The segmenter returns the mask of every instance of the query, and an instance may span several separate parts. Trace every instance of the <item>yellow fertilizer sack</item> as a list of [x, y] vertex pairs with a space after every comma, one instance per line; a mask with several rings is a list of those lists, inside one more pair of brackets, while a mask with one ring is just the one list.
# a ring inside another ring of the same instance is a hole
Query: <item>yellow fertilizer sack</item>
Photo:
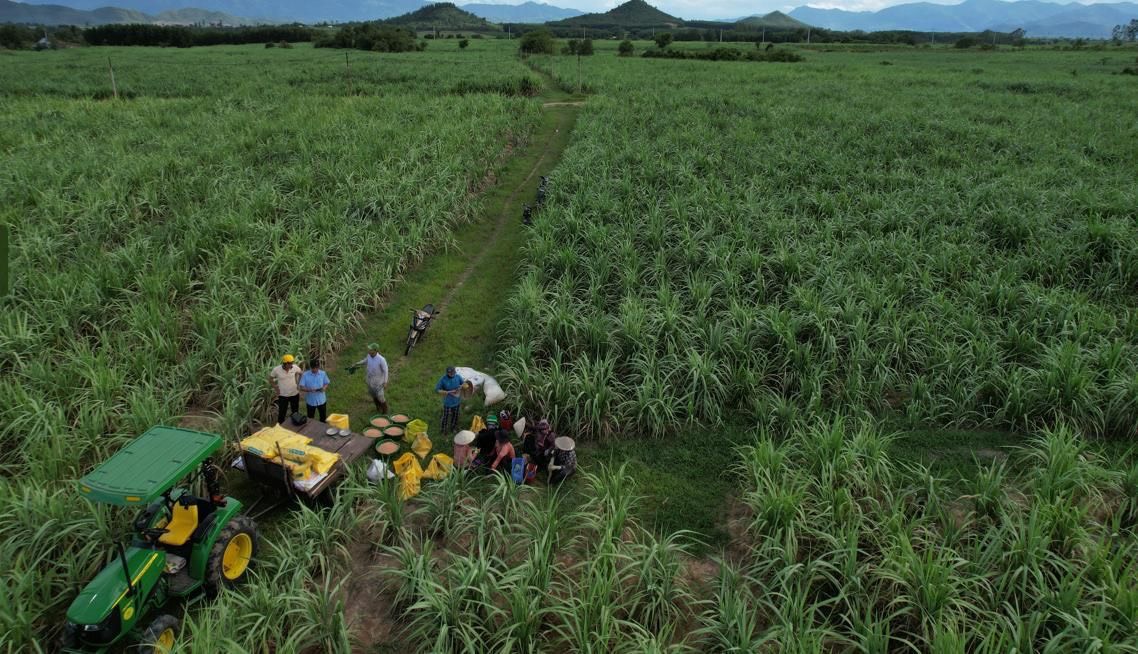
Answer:
[[311, 441], [308, 438], [281, 427], [274, 426], [264, 428], [251, 435], [241, 442], [242, 450], [263, 458], [270, 459], [275, 458], [279, 452], [279, 446], [281, 442], [299, 442], [303, 445]]
[[426, 433], [428, 425], [424, 420], [416, 419], [408, 423], [404, 435], [404, 440], [409, 443], [413, 442], [418, 435]]
[[274, 441], [254, 435], [246, 438], [241, 441], [241, 449], [258, 457], [268, 459], [276, 457], [278, 453], [278, 448]]
[[404, 501], [419, 494], [421, 487], [421, 470], [408, 470], [406, 473], [400, 476], [400, 498]]
[[416, 437], [411, 447], [412, 451], [421, 459], [425, 459], [429, 454], [432, 448], [432, 444], [426, 433], [419, 433]]
[[423, 477], [427, 479], [438, 480], [444, 479], [453, 469], [453, 459], [449, 456], [440, 452], [434, 456], [423, 473]]
[[475, 415], [472, 420], [470, 430], [476, 434], [478, 433], [486, 427], [485, 423], [481, 415]]
[[286, 459], [301, 462], [307, 457], [311, 440], [306, 437], [294, 434], [292, 438], [283, 438], [277, 441], [276, 443], [281, 455]]
[[392, 467], [397, 475], [401, 476], [409, 470], [416, 470], [420, 475], [422, 470], [418, 460], [413, 453], [407, 452], [393, 462]]
[[340, 459], [340, 454], [329, 452], [317, 447], [310, 447], [307, 461], [311, 464], [313, 470], [319, 474], [326, 474]]

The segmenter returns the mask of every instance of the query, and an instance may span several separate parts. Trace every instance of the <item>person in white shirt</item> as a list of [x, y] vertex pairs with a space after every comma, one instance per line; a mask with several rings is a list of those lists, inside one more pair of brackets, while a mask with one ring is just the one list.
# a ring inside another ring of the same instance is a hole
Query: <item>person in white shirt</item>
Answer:
[[282, 424], [288, 415], [299, 412], [299, 395], [298, 382], [302, 373], [301, 369], [295, 365], [295, 359], [292, 354], [287, 354], [282, 357], [282, 363], [271, 370], [270, 381], [277, 394], [276, 402], [278, 409], [277, 424]]
[[378, 344], [372, 342], [368, 347], [368, 353], [366, 357], [357, 362], [349, 368], [349, 373], [353, 373], [357, 367], [366, 366], [366, 385], [378, 413], [388, 414], [388, 405], [386, 400], [385, 393], [389, 378], [389, 369], [387, 361], [379, 352]]

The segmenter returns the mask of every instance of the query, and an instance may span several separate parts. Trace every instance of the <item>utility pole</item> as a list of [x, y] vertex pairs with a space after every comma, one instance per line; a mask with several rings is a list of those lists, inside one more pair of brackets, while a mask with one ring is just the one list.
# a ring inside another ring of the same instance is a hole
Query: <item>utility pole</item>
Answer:
[[346, 50], [345, 55], [345, 60], [347, 76], [348, 91], [349, 95], [353, 95], [353, 90], [351, 74], [350, 67], [349, 54]]
[[115, 79], [113, 68], [110, 57], [108, 57], [108, 67], [110, 75], [110, 79], [112, 86], [113, 95], [114, 99], [118, 100], [117, 85]]
[[808, 28], [807, 35], [807, 42], [808, 46], [810, 44], [811, 30], [812, 29]]
[[765, 45], [765, 25], [762, 29], [762, 39], [761, 43], [764, 45]]
[[582, 26], [582, 40], [577, 49], [578, 87], [577, 85], [578, 93], [581, 93], [582, 86], [581, 53], [585, 36], [585, 28]]

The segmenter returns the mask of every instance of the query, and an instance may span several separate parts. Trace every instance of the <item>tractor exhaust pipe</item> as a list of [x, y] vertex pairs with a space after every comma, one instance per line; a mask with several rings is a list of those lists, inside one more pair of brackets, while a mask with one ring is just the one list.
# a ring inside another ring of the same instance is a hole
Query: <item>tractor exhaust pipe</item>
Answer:
[[125, 578], [128, 586], [128, 590], [135, 599], [138, 600], [138, 592], [131, 579], [131, 574], [125, 555], [125, 548], [121, 542], [116, 543], [118, 549], [119, 559], [123, 569]]

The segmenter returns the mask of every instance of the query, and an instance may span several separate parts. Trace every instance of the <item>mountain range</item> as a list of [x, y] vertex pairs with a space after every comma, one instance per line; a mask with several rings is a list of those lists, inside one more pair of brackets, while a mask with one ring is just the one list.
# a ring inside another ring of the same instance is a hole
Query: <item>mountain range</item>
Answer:
[[[70, 8], [89, 11], [102, 10], [112, 3], [117, 7], [138, 12], [160, 12], [192, 7], [244, 16], [264, 17], [279, 22], [297, 21], [307, 23], [364, 21], [391, 18], [409, 13], [431, 3], [420, 0], [321, 0], [317, 3], [310, 0], [64, 0]], [[464, 5], [463, 9], [493, 22], [540, 23], [582, 15], [581, 11], [530, 1], [517, 5], [481, 4]], [[54, 4], [61, 0], [24, 0], [30, 4]]]
[[0, 23], [24, 23], [29, 24], [89, 26], [120, 23], [191, 25], [200, 23], [213, 24], [218, 23], [229, 26], [254, 24], [267, 22], [233, 16], [222, 12], [188, 8], [169, 9], [153, 15], [136, 10], [102, 6], [89, 11], [55, 4], [29, 4], [7, 0], [0, 0]]
[[[906, 30], [940, 32], [977, 32], [988, 30], [1007, 32], [1022, 27], [1029, 37], [1074, 37], [1109, 38], [1112, 27], [1138, 17], [1138, 3], [1064, 4], [1034, 0], [967, 0], [954, 6], [920, 2], [896, 5], [872, 13], [802, 6], [788, 12], [784, 22], [792, 20], [817, 27], [848, 31]], [[110, 22], [188, 22], [219, 20], [231, 25], [236, 16], [254, 17], [263, 21], [320, 23], [384, 19], [407, 14], [430, 4], [420, 0], [187, 0], [66, 0], [68, 7], [57, 5], [62, 0], [26, 0], [27, 4], [0, 0], [0, 22], [36, 22], [52, 24], [92, 24]], [[658, 27], [684, 24], [684, 20], [667, 14], [641, 0], [633, 0], [602, 14], [583, 14], [579, 11], [531, 1], [519, 5], [469, 4], [460, 7], [494, 23], [525, 23], [548, 22], [561, 26]], [[34, 5], [53, 5], [49, 18], [36, 18]], [[196, 8], [194, 14], [171, 14], [191, 7]], [[204, 18], [184, 20], [187, 15], [198, 15]], [[758, 25], [752, 16], [742, 19]], [[92, 13], [71, 14], [69, 9]]]
[[1127, 23], [1138, 16], [1138, 2], [1082, 5], [1077, 3], [1063, 4], [1033, 0], [1010, 2], [999, 0], [966, 0], [957, 5], [945, 5], [922, 2], [897, 5], [874, 12], [854, 12], [837, 9], [823, 9], [806, 6], [788, 12], [791, 17], [814, 26], [828, 29], [873, 31], [900, 30], [956, 32], [977, 32], [987, 30], [1009, 32], [1021, 27], [1029, 37], [1075, 37], [1108, 38], [1114, 25]]
[[461, 5], [461, 8], [478, 16], [496, 23], [542, 23], [560, 20], [582, 15], [584, 12], [574, 9], [558, 7], [542, 3], [528, 1], [519, 5], [497, 4], [482, 4], [478, 3]]

